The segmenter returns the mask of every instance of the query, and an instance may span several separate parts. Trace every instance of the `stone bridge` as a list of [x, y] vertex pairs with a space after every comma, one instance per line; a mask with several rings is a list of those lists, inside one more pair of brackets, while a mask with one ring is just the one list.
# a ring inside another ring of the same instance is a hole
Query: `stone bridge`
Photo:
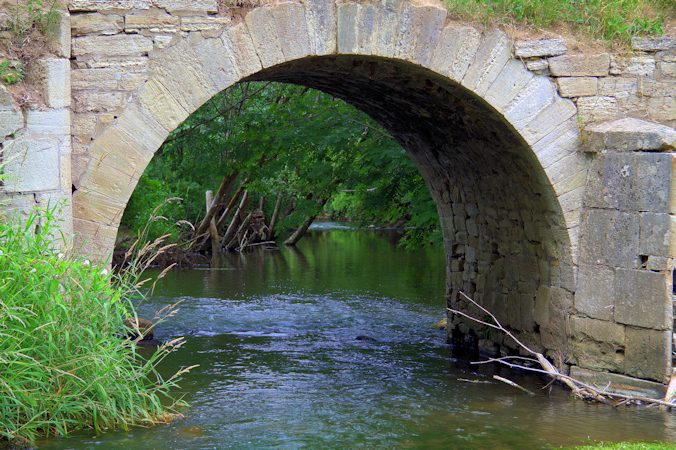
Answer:
[[[220, 8], [215, 0], [71, 0], [53, 41], [53, 56], [36, 62], [31, 78], [42, 86], [45, 104], [25, 101], [20, 109], [4, 91], [0, 97], [0, 137], [10, 178], [3, 185], [11, 210], [26, 214], [34, 208], [63, 200], [61, 230], [79, 252], [106, 259], [112, 252], [122, 212], [144, 169], [169, 133], [209, 98], [240, 80], [264, 80], [294, 83], [325, 91], [365, 111], [393, 134], [418, 166], [437, 204], [447, 257], [447, 303], [477, 314], [458, 294], [461, 290], [493, 312], [528, 345], [547, 354], [553, 361], [570, 365], [576, 376], [622, 383], [624, 379], [606, 372], [657, 381], [657, 390], [671, 377], [673, 316], [672, 297], [676, 192], [674, 165], [676, 110], [676, 38], [635, 39], [633, 56], [574, 53], [563, 39], [515, 42], [499, 30], [480, 30], [451, 22], [444, 7], [390, 0], [365, 4], [307, 0], [250, 8]], [[506, 351], [514, 345], [500, 336], [482, 340], [482, 327], [453, 316], [448, 333], [456, 343], [477, 345], [486, 352]]]

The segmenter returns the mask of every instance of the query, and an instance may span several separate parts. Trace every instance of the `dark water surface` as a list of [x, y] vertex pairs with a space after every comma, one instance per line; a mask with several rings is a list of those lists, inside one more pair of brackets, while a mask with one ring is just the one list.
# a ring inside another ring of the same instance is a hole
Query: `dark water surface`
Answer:
[[[39, 442], [40, 448], [59, 449], [388, 449], [541, 449], [600, 441], [643, 440], [676, 441], [676, 414], [594, 405], [570, 399], [567, 392], [559, 388], [541, 390], [547, 380], [497, 367], [469, 365], [469, 360], [455, 357], [445, 342], [445, 332], [428, 328], [444, 316], [445, 260], [441, 247], [408, 253], [396, 246], [397, 231], [314, 229], [297, 247], [228, 254], [214, 261], [214, 267], [172, 271], [158, 283], [154, 296], [140, 306], [141, 317], [152, 317], [155, 311], [178, 300], [184, 300], [179, 313], [161, 326], [155, 336], [162, 340], [185, 335], [187, 344], [160, 367], [168, 377], [182, 367], [198, 364], [181, 382], [181, 391], [191, 406], [184, 419], [166, 425], [105, 433], [81, 432], [70, 437]], [[497, 372], [538, 393], [533, 397], [491, 378]], [[479, 380], [487, 383], [468, 383], [462, 379]]]

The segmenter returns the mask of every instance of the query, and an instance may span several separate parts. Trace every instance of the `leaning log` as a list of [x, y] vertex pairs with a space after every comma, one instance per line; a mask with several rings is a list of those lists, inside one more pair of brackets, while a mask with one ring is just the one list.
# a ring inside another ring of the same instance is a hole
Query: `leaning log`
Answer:
[[216, 213], [219, 205], [220, 205], [227, 190], [231, 186], [238, 175], [238, 171], [235, 171], [224, 178], [213, 200], [207, 207], [206, 215], [193, 234], [193, 237], [197, 237], [206, 232], [209, 227], [209, 223]]

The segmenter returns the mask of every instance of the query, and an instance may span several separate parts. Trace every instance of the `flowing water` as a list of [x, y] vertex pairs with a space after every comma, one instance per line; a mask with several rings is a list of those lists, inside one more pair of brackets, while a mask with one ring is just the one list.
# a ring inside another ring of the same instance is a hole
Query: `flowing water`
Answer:
[[[444, 316], [445, 263], [443, 249], [437, 247], [408, 253], [396, 245], [398, 230], [358, 230], [318, 226], [296, 247], [227, 254], [214, 260], [212, 266], [172, 271], [157, 284], [153, 297], [140, 306], [141, 317], [149, 317], [166, 305], [183, 300], [179, 314], [161, 325], [155, 334], [161, 341], [184, 335], [187, 343], [160, 367], [167, 377], [183, 367], [198, 364], [180, 383], [180, 391], [192, 406], [184, 411], [186, 418], [164, 425], [98, 434], [86, 430], [64, 439], [52, 438], [39, 442], [40, 448], [59, 449], [392, 449], [542, 449], [601, 441], [642, 440], [676, 441], [676, 414], [589, 404], [571, 399], [566, 391], [555, 386], [542, 389], [548, 380], [494, 366], [470, 364], [470, 360], [454, 355], [446, 343], [445, 332], [429, 327]], [[496, 372], [536, 392], [533, 396], [491, 379]]]

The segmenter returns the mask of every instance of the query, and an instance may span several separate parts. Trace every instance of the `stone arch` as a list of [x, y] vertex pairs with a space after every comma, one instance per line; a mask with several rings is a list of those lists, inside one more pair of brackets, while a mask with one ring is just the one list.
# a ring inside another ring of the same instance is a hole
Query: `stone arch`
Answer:
[[[458, 305], [457, 291], [463, 290], [494, 310], [505, 323], [533, 338], [536, 348], [555, 349], [557, 340], [550, 337], [564, 333], [564, 316], [572, 304], [582, 194], [589, 162], [580, 149], [575, 104], [559, 97], [549, 78], [534, 75], [512, 56], [512, 42], [499, 30], [481, 33], [470, 27], [447, 24], [446, 9], [393, 0], [378, 5], [306, 0], [301, 3], [287, 2], [251, 10], [243, 22], [214, 34], [194, 32], [151, 57], [151, 77], [127, 98], [125, 108], [103, 132], [88, 145], [88, 164], [74, 184], [73, 213], [77, 242], [84, 253], [110, 254], [124, 208], [141, 174], [168, 134], [209, 98], [240, 80], [271, 80], [303, 84], [334, 94], [370, 114], [394, 134], [419, 167], [437, 203], [447, 254], [447, 301]], [[460, 324], [462, 331], [468, 334], [470, 325]]]

